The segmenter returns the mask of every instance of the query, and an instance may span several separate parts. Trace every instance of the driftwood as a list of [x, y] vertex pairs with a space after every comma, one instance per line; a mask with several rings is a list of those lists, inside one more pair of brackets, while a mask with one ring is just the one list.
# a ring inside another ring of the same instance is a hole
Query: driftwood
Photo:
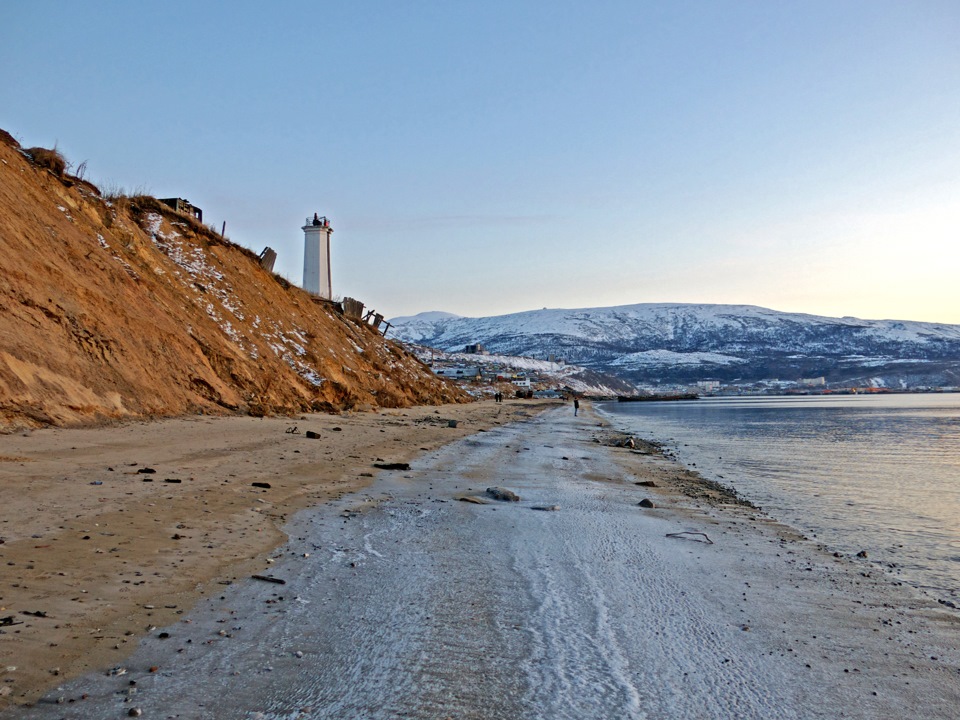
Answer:
[[490, 504], [490, 501], [485, 499], [474, 496], [462, 496], [455, 498], [458, 500], [464, 502], [475, 504]]
[[[665, 537], [669, 537], [683, 539], [710, 544], [714, 544], [712, 540], [704, 533], [691, 531], [681, 531], [683, 532], [671, 533], [667, 533]], [[693, 536], [702, 536], [703, 540], [696, 537], [690, 537]]]
[[374, 463], [374, 467], [385, 470], [401, 470], [405, 471], [410, 470], [410, 465], [407, 463]]
[[266, 582], [283, 585], [286, 584], [286, 581], [282, 579], [270, 576], [262, 575], [252, 575], [251, 577], [254, 579]]

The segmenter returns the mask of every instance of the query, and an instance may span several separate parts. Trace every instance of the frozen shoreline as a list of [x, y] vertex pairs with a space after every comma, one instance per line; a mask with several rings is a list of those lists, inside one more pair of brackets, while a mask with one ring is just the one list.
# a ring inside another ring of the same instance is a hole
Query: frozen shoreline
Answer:
[[[384, 473], [368, 488], [298, 514], [286, 528], [291, 540], [262, 571], [288, 581], [282, 586], [249, 580], [226, 587], [171, 627], [153, 631], [127, 663], [125, 676], [91, 675], [71, 682], [39, 703], [2, 717], [67, 718], [123, 716], [130, 707], [142, 708], [145, 717], [342, 718], [362, 717], [591, 718], [624, 717], [783, 718], [886, 717], [909, 708], [915, 717], [953, 718], [960, 703], [956, 618], [853, 560], [833, 558], [750, 508], [702, 504], [670, 488], [680, 469], [662, 457], [641, 456], [595, 443], [597, 419], [561, 408], [532, 419], [465, 438], [414, 461], [412, 471]], [[520, 493], [521, 503], [469, 504], [455, 498], [502, 485]], [[708, 533], [714, 545], [667, 537], [682, 529]], [[531, 512], [535, 505], [560, 505], [557, 512]], [[658, 504], [653, 510], [636, 507], [644, 496]], [[636, 480], [654, 480], [656, 488], [636, 487]]]

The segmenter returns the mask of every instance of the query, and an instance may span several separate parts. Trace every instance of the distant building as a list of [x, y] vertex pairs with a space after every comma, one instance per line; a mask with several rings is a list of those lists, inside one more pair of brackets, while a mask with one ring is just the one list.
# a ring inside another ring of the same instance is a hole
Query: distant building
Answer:
[[562, 397], [562, 393], [557, 390], [547, 389], [549, 390], [544, 390], [534, 391], [533, 395], [535, 398], [539, 398], [554, 399]]
[[521, 388], [531, 388], [531, 380], [528, 378], [516, 378], [511, 381], [514, 386]]
[[466, 354], [472, 354], [485, 355], [489, 354], [484, 347], [479, 343], [474, 344], [466, 345], [463, 352]]
[[714, 392], [720, 389], [720, 382], [713, 380], [708, 380], [706, 381], [699, 381], [696, 383], [696, 387], [699, 391], [706, 392]]
[[458, 379], [471, 379], [481, 377], [481, 372], [479, 367], [447, 367], [445, 368], [433, 368], [434, 375]]
[[826, 385], [825, 377], [820, 376], [822, 377], [801, 379], [797, 382], [800, 386], [809, 387], [818, 387]]
[[158, 200], [167, 205], [176, 211], [192, 217], [201, 222], [203, 221], [203, 214], [201, 209], [193, 205], [187, 200], [180, 198], [168, 198]]

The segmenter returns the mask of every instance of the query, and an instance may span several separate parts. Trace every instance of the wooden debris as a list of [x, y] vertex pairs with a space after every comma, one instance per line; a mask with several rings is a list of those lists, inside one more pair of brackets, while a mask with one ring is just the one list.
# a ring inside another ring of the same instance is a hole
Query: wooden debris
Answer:
[[457, 500], [474, 504], [490, 504], [490, 501], [486, 499], [474, 496], [461, 496], [456, 498]]
[[[702, 542], [708, 544], [714, 544], [713, 542], [705, 533], [692, 531], [681, 531], [683, 532], [671, 533], [667, 533], [666, 537], [681, 539], [685, 539], [698, 542]], [[693, 536], [700, 536], [704, 539], [702, 540], [697, 537], [691, 537]]]
[[282, 579], [270, 576], [262, 575], [251, 575], [252, 579], [254, 579], [266, 582], [283, 585], [286, 584], [286, 581]]

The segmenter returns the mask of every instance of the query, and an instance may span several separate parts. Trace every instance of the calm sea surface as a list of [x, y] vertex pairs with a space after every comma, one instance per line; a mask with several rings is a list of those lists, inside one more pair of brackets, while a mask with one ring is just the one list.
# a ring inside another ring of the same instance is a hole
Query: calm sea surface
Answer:
[[639, 437], [664, 443], [686, 464], [695, 466], [703, 475], [729, 485], [777, 519], [784, 521], [845, 554], [866, 550], [870, 559], [894, 570], [902, 581], [929, 590], [935, 597], [960, 603], [960, 394], [921, 395], [724, 398], [672, 402], [608, 403], [601, 406], [622, 427], [631, 429]]

